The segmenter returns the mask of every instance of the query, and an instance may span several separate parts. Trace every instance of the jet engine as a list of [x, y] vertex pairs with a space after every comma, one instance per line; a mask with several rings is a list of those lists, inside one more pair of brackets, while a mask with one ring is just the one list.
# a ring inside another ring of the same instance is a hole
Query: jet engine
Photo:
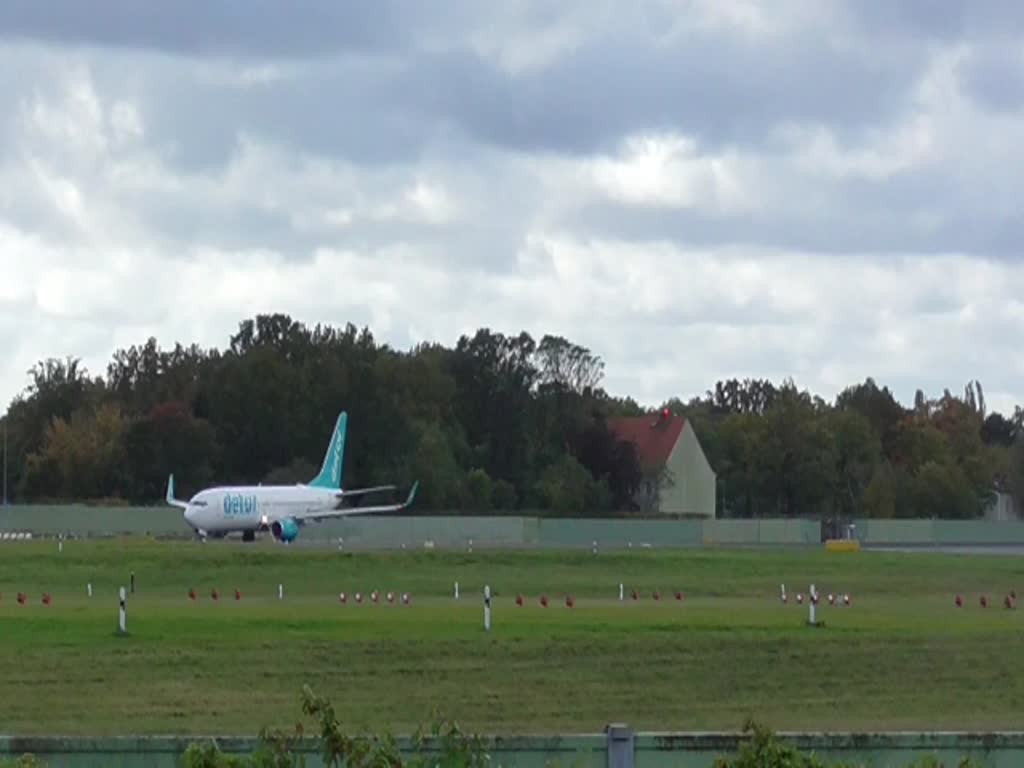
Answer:
[[299, 531], [299, 527], [296, 521], [292, 518], [285, 518], [281, 520], [275, 520], [270, 527], [271, 532], [275, 539], [287, 543], [289, 543], [297, 537]]

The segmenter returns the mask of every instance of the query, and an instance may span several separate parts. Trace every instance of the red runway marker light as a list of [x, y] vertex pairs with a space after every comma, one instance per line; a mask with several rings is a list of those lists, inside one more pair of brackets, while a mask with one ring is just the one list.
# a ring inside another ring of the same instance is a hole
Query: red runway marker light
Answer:
[[569, 596], [566, 596], [566, 603], [567, 607], [571, 607], [570, 608], [574, 606], [574, 599], [571, 595], [567, 595]]
[[987, 607], [988, 603], [987, 596], [983, 595], [982, 595], [980, 599], [980, 603], [982, 607]]
[[218, 591], [215, 587], [211, 592], [211, 598], [215, 601], [219, 600], [219, 593]]
[[234, 592], [235, 597], [236, 601], [240, 601], [242, 596], [240, 590], [236, 588]]
[[49, 593], [44, 593], [42, 597], [42, 602], [46, 605], [50, 605], [52, 599]]
[[517, 594], [516, 599], [515, 597], [515, 602], [517, 606], [523, 606], [524, 602], [524, 599], [522, 594]]
[[548, 603], [548, 599], [546, 595], [542, 595], [540, 599], [540, 604], [545, 607], [547, 607]]
[[682, 591], [676, 591], [675, 596], [676, 600], [678, 601], [682, 601], [684, 600], [684, 596]]
[[339, 602], [344, 603], [342, 604], [347, 603], [347, 596], [345, 592], [341, 592], [340, 594], [339, 592]]
[[635, 589], [631, 591], [631, 596], [634, 601], [639, 599], [639, 597], [638, 593]]
[[653, 594], [653, 598], [655, 601], [659, 601], [661, 597], [660, 595], [660, 591], [655, 590]]
[[194, 588], [190, 588], [188, 592], [188, 595], [191, 600], [196, 600], [197, 594], [196, 596], [196, 592]]
[[963, 601], [961, 595], [957, 594], [955, 598], [955, 603], [957, 607], [962, 607], [963, 603]]
[[21, 592], [18, 592], [17, 597], [17, 602], [22, 605], [24, 605], [26, 601], [26, 597], [25, 593]]

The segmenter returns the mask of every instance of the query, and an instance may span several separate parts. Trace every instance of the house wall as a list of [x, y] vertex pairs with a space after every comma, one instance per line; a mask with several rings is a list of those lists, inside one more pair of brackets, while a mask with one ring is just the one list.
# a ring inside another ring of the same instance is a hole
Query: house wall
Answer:
[[715, 518], [716, 502], [716, 477], [705, 455], [691, 424], [687, 421], [667, 461], [667, 467], [671, 477], [671, 484], [666, 484], [662, 490], [659, 512], [675, 514], [694, 514], [709, 518]]

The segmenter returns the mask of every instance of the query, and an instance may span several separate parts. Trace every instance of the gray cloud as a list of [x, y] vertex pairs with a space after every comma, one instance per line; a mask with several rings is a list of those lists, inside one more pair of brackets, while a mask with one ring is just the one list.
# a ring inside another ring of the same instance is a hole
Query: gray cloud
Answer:
[[266, 0], [214, 0], [186, 9], [176, 5], [151, 4], [141, 5], [130, 0], [99, 0], [85, 4], [69, 1], [42, 6], [30, 0], [12, 0], [0, 6], [0, 32], [6, 37], [59, 44], [113, 46], [136, 49], [148, 48], [171, 53], [233, 55], [260, 57], [298, 56], [315, 57], [350, 50], [374, 50], [401, 46], [413, 37], [416, 19], [425, 15], [420, 5], [381, 0], [372, 4], [323, 2], [307, 2], [298, 6]]
[[702, 392], [723, 376], [790, 376], [826, 395], [871, 374], [909, 399], [918, 386], [933, 394], [980, 377], [994, 405], [1021, 399], [1009, 360], [1024, 323], [1017, 137], [1024, 126], [1019, 4], [858, 3], [782, 0], [768, 13], [749, 0], [699, 0], [683, 11], [656, 0], [623, 10], [611, 2], [480, 4], [309, 4], [302, 14], [275, 3], [208, 3], [186, 15], [109, 0], [45, 13], [19, 0], [0, 8], [0, 90], [10, 107], [0, 119], [0, 331], [12, 352], [0, 364], [0, 401], [25, 386], [24, 371], [40, 356], [77, 354], [101, 372], [115, 347], [157, 337], [223, 346], [239, 320], [256, 312], [287, 311], [308, 323], [369, 323], [379, 338], [402, 346], [426, 338], [449, 344], [477, 327], [559, 333], [589, 346], [607, 360], [608, 386], [650, 402]]
[[1008, 47], [995, 46], [973, 52], [964, 69], [964, 84], [980, 106], [993, 111], [1015, 113], [1024, 108], [1024, 60], [1019, 45]]
[[889, 2], [861, 2], [857, 0], [845, 0], [845, 10], [861, 30], [880, 39], [897, 40], [904, 44], [918, 40], [949, 42], [1018, 38], [1024, 31], [1024, 6], [1014, 0], [979, 0], [967, 3], [938, 5], [930, 0], [893, 0]]
[[389, 101], [415, 109], [419, 119], [452, 121], [475, 138], [517, 150], [586, 153], [611, 150], [620, 137], [639, 130], [683, 130], [711, 149], [728, 144], [766, 144], [779, 122], [816, 122], [830, 124], [841, 136], [856, 136], [868, 127], [893, 119], [905, 109], [907, 96], [926, 61], [924, 51], [912, 48], [887, 58], [868, 47], [840, 51], [813, 36], [765, 42], [736, 39], [718, 32], [698, 32], [673, 44], [653, 45], [649, 34], [625, 22], [622, 28], [583, 43], [544, 68], [510, 75], [493, 62], [462, 50], [426, 57], [384, 87]]

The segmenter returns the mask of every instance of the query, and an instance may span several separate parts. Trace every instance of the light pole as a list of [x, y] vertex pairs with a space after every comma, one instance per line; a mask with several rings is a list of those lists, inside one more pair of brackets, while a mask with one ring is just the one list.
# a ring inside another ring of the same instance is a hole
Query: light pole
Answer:
[[4, 414], [3, 421], [3, 506], [7, 507], [7, 420], [8, 414]]
[[8, 502], [7, 485], [8, 447], [8, 427], [9, 413], [5, 415], [3, 423], [4, 427], [3, 434], [3, 506], [7, 506]]
[[7, 418], [8, 414], [4, 414], [3, 421], [3, 506], [7, 507]]

